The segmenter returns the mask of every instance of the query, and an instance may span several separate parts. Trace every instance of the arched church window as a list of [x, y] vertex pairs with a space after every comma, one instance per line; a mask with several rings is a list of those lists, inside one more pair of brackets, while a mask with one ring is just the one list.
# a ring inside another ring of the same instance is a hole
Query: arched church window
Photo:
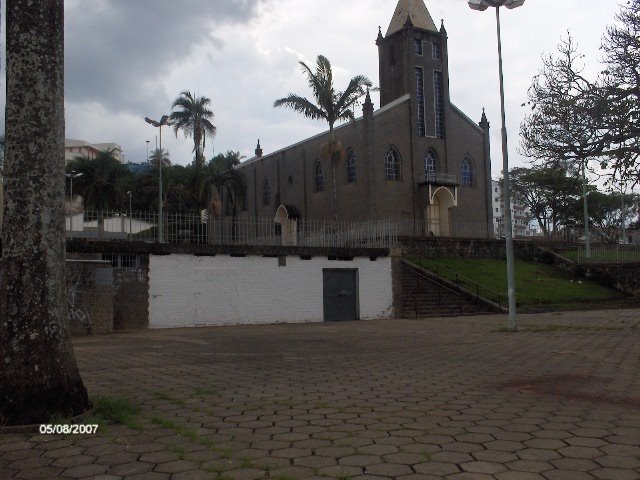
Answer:
[[426, 155], [424, 160], [425, 178], [427, 180], [434, 179], [437, 172], [437, 155], [433, 150], [429, 150]]
[[462, 163], [461, 172], [461, 183], [463, 187], [470, 187], [474, 186], [475, 182], [475, 168], [473, 162], [469, 156], [465, 156]]
[[423, 50], [424, 52], [423, 45], [423, 40], [415, 37], [414, 42], [414, 46], [415, 54], [419, 56], [423, 56]]
[[432, 45], [433, 59], [436, 60], [442, 60], [442, 53], [441, 44], [436, 41], [434, 41]]
[[415, 69], [416, 84], [417, 120], [418, 132], [418, 136], [424, 137], [426, 133], [425, 110], [424, 81], [424, 72], [422, 68], [416, 66]]
[[262, 204], [263, 206], [267, 206], [271, 204], [271, 196], [269, 180], [266, 177], [263, 181], [262, 190]]
[[351, 149], [347, 152], [346, 165], [346, 183], [356, 183], [356, 159], [355, 152]]
[[322, 166], [319, 160], [316, 160], [314, 168], [314, 192], [320, 192], [324, 191], [324, 175]]
[[385, 154], [385, 180], [401, 180], [401, 158], [399, 153], [394, 146], [390, 146], [387, 150]]
[[434, 71], [434, 97], [435, 101], [434, 105], [435, 113], [435, 129], [436, 137], [441, 139], [445, 137], [444, 99], [443, 73], [440, 71]]

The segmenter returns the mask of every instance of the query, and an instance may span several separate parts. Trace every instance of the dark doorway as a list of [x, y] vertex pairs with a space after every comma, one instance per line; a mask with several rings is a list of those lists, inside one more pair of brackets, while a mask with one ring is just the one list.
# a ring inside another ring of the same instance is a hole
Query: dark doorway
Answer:
[[324, 321], [333, 321], [358, 320], [358, 299], [357, 276], [357, 269], [323, 269], [323, 295]]

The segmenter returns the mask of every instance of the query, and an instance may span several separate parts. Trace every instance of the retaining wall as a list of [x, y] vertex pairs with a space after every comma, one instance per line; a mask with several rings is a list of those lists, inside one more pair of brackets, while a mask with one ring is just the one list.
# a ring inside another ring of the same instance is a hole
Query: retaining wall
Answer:
[[148, 257], [144, 256], [145, 265], [135, 268], [113, 268], [114, 284], [114, 330], [137, 330], [149, 328], [149, 293], [148, 268], [146, 261]]
[[624, 264], [573, 264], [570, 268], [574, 275], [587, 278], [606, 286], [612, 287], [636, 297], [640, 297], [640, 263], [628, 263]]
[[323, 322], [323, 269], [357, 269], [359, 313], [359, 319], [388, 318], [394, 316], [392, 286], [391, 257], [376, 258], [360, 257], [344, 260], [330, 260], [326, 257], [316, 257], [305, 259], [298, 256], [275, 257], [251, 256], [242, 257], [222, 256], [196, 256], [183, 254], [161, 255], [151, 255], [149, 261], [149, 327], [154, 328], [164, 328], [240, 324], [253, 324], [311, 322]]
[[[484, 258], [501, 259], [506, 257], [506, 243], [504, 239], [475, 239], [428, 237], [399, 237], [400, 244], [405, 255], [419, 255], [429, 258]], [[565, 242], [556, 242], [545, 240], [526, 240], [516, 239], [514, 243], [514, 253], [517, 258], [526, 259], [538, 259], [540, 254], [540, 247], [551, 250], [560, 250], [570, 245]]]
[[114, 296], [113, 281], [113, 271], [109, 262], [97, 261], [67, 260], [66, 266], [67, 300], [67, 313], [71, 334], [75, 336], [110, 333], [113, 329]]

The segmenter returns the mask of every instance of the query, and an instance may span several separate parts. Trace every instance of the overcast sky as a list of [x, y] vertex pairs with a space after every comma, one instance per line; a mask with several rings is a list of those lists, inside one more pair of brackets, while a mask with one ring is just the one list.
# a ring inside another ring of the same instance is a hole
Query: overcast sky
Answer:
[[[290, 110], [273, 110], [273, 101], [291, 92], [310, 95], [296, 62], [313, 62], [318, 53], [327, 56], [334, 66], [336, 87], [343, 88], [352, 76], [363, 73], [378, 85], [378, 60], [375, 42], [379, 24], [385, 33], [398, 0], [107, 0], [65, 0], [66, 41], [66, 137], [94, 142], [115, 142], [122, 146], [128, 162], [142, 162], [146, 157], [146, 139], [154, 148], [157, 131], [142, 120], [146, 116], [157, 119], [170, 112], [171, 103], [183, 89], [211, 98], [218, 134], [207, 145], [206, 156], [229, 150], [237, 150], [250, 159], [258, 137], [266, 154], [325, 130], [324, 123], [306, 120]], [[554, 52], [559, 41], [569, 30], [586, 56], [589, 71], [598, 72], [599, 48], [606, 27], [612, 24], [621, 0], [527, 0], [522, 8], [503, 11], [502, 18], [509, 141], [512, 165], [525, 162], [517, 153], [519, 125], [526, 110], [522, 106], [531, 80], [541, 66], [541, 54]], [[497, 177], [501, 171], [500, 125], [495, 16], [492, 11], [480, 12], [469, 10], [466, 0], [424, 0], [437, 26], [443, 18], [449, 37], [449, 65], [452, 102], [477, 121], [484, 106], [492, 126], [493, 176]], [[173, 163], [188, 164], [192, 159], [192, 141], [163, 128], [163, 146], [169, 150]], [[4, 82], [0, 100], [4, 104]], [[376, 109], [380, 102], [373, 96]]]

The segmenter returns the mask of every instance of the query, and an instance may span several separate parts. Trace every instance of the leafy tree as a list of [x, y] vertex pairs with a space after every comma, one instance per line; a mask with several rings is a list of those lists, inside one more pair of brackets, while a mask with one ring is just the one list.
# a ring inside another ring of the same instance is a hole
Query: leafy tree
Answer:
[[94, 159], [84, 156], [78, 157], [67, 165], [67, 172], [75, 171], [84, 174], [74, 180], [74, 191], [83, 197], [85, 206], [88, 210], [108, 210], [128, 208], [128, 198], [125, 193], [130, 185], [132, 174], [125, 166], [115, 159], [111, 151], [102, 151]]
[[166, 203], [167, 207], [171, 210], [178, 211], [195, 210], [199, 208], [199, 184], [195, 187], [200, 176], [197, 172], [198, 170], [195, 165], [184, 166], [178, 165], [174, 165], [166, 170], [166, 176], [163, 177], [165, 181]]
[[544, 56], [542, 69], [534, 79], [529, 92], [529, 104], [532, 110], [521, 125], [521, 145], [524, 155], [544, 161], [564, 161], [576, 164], [592, 159], [598, 160], [600, 168], [605, 169], [610, 178], [608, 182], [613, 183], [617, 177], [635, 184], [640, 183], [640, 167], [638, 161], [640, 147], [640, 0], [628, 0], [617, 16], [617, 24], [608, 28], [602, 44], [606, 69], [593, 80], [584, 76], [583, 56], [578, 53], [575, 42], [570, 35], [558, 45], [558, 56]]
[[[212, 186], [225, 194], [225, 199], [230, 200], [229, 207], [232, 212], [236, 212], [238, 203], [245, 197], [246, 186], [243, 175], [232, 167], [240, 163], [241, 155], [236, 151], [217, 156], [208, 164], [203, 166], [193, 163], [187, 166], [171, 165], [168, 153], [157, 149], [152, 154], [150, 158], [151, 167], [147, 170], [132, 171], [112, 158], [111, 152], [101, 152], [94, 160], [87, 157], [78, 157], [67, 166], [67, 172], [73, 171], [84, 174], [74, 179], [74, 194], [79, 194], [84, 198], [86, 208], [90, 210], [100, 209], [123, 210], [128, 211], [129, 207], [127, 191], [133, 191], [132, 208], [137, 211], [157, 211], [159, 190], [158, 173], [158, 164], [162, 158], [163, 196], [163, 208], [173, 211], [190, 211], [199, 210], [207, 206], [209, 199], [205, 192], [204, 184]], [[71, 182], [67, 182], [68, 189]]]
[[210, 99], [206, 97], [194, 97], [190, 91], [183, 91], [178, 98], [176, 98], [172, 105], [172, 112], [170, 116], [170, 120], [173, 125], [176, 136], [181, 129], [186, 137], [192, 137], [194, 142], [195, 163], [201, 165], [204, 163], [204, 152], [207, 134], [213, 137], [216, 132], [216, 128], [211, 121], [214, 117], [214, 113], [209, 107], [211, 103]]
[[336, 195], [336, 165], [341, 157], [340, 149], [334, 138], [334, 126], [337, 122], [347, 120], [355, 121], [353, 108], [359, 98], [363, 96], [366, 92], [364, 87], [369, 87], [373, 84], [366, 76], [358, 75], [353, 77], [344, 91], [334, 89], [332, 67], [328, 59], [319, 54], [316, 61], [316, 68], [315, 72], [303, 62], [299, 62], [303, 72], [306, 76], [314, 97], [314, 101], [298, 95], [291, 93], [286, 97], [274, 101], [274, 107], [283, 107], [290, 108], [308, 118], [325, 120], [329, 125], [329, 144], [328, 149], [332, 167], [333, 209], [334, 220], [338, 219]]
[[554, 237], [559, 234], [561, 227], [566, 226], [570, 223], [569, 219], [574, 219], [573, 214], [576, 203], [581, 197], [581, 189], [582, 181], [574, 176], [568, 176], [566, 170], [555, 167], [538, 166], [531, 168], [515, 168], [510, 171], [513, 195], [524, 205], [529, 208], [531, 214], [537, 221], [545, 237]]
[[244, 174], [233, 167], [240, 164], [242, 157], [239, 152], [229, 151], [224, 154], [218, 154], [206, 165], [201, 182], [200, 195], [201, 198], [208, 195], [211, 188], [215, 189], [221, 202], [224, 202], [226, 198], [230, 203], [227, 205], [221, 205], [221, 216], [225, 216], [228, 210], [234, 218], [237, 216], [237, 209], [238, 205], [244, 202], [247, 188]]
[[48, 423], [54, 415], [73, 416], [83, 413], [89, 406], [88, 397], [77, 367], [70, 338], [66, 312], [65, 281], [64, 184], [64, 20], [63, 1], [9, 0], [6, 10], [7, 89], [6, 102], [6, 132], [7, 152], [5, 165], [6, 189], [5, 221], [2, 236], [2, 276], [0, 280], [0, 356], [3, 365], [0, 371], [0, 425]]
[[630, 180], [634, 183], [640, 183], [640, 166], [637, 159], [640, 154], [640, 0], [630, 0], [621, 6], [621, 11], [616, 15], [617, 24], [608, 28], [602, 46], [606, 68], [602, 75], [602, 82], [607, 109], [602, 121], [602, 127], [606, 132], [602, 147], [605, 157], [602, 162], [604, 167], [612, 167], [614, 174]]
[[[610, 243], [617, 243], [621, 237], [623, 225], [629, 225], [637, 215], [637, 197], [634, 195], [627, 195], [616, 192], [604, 193], [593, 188], [589, 193], [587, 197], [589, 210], [589, 223], [594, 232], [605, 242]], [[582, 199], [577, 199], [570, 208], [571, 213], [569, 215], [570, 219], [568, 223], [573, 223], [576, 227], [584, 228], [584, 217], [582, 213]]]
[[157, 173], [152, 172], [148, 172], [143, 174], [135, 176], [133, 187], [128, 189], [133, 192], [132, 201], [134, 210], [143, 211], [149, 211], [156, 212], [158, 209], [158, 203], [159, 189]]
[[567, 165], [576, 171], [599, 151], [601, 135], [600, 121], [602, 112], [602, 105], [599, 87], [582, 74], [584, 67], [581, 62], [583, 57], [579, 54], [574, 40], [570, 35], [559, 44], [557, 57], [550, 55], [543, 57], [543, 67], [534, 80], [528, 92], [528, 103], [532, 110], [525, 118], [520, 128], [522, 153], [527, 156], [536, 159], [547, 165]]

